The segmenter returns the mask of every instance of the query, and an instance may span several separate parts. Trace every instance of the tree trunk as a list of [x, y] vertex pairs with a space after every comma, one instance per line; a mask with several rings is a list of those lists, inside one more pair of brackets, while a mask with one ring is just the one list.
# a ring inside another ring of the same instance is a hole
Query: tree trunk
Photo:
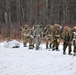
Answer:
[[7, 31], [7, 35], [5, 36], [10, 37], [10, 33], [11, 23], [11, 19], [10, 6], [10, 0], [6, 0], [6, 8], [5, 17], [5, 21], [7, 22], [5, 22], [8, 28]]

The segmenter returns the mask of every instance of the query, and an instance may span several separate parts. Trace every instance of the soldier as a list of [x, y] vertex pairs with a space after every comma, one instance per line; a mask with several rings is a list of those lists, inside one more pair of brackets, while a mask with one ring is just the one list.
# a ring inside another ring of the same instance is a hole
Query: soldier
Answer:
[[30, 32], [28, 38], [29, 36], [29, 49], [33, 49], [34, 47], [34, 38], [33, 33], [33, 29], [30, 28]]
[[68, 53], [70, 55], [72, 55], [71, 50], [72, 52], [71, 48], [71, 44], [73, 37], [73, 35], [70, 27], [66, 26], [63, 28], [62, 36], [63, 40], [63, 54], [66, 54], [66, 50], [67, 46], [69, 46]]
[[54, 26], [53, 33], [53, 50], [51, 51], [57, 50], [55, 51], [59, 51], [58, 47], [60, 42], [60, 36], [62, 28], [59, 24], [55, 24]]
[[74, 56], [76, 56], [76, 26], [74, 27], [73, 28], [73, 44], [74, 48], [73, 53], [74, 51]]
[[36, 50], [39, 50], [39, 48], [41, 41], [42, 34], [42, 30], [40, 25], [36, 25], [35, 27], [34, 34], [36, 46]]
[[44, 33], [46, 37], [46, 49], [48, 49], [48, 44], [50, 48], [51, 48], [52, 43], [53, 39], [52, 35], [53, 27], [52, 25], [48, 25], [44, 30]]
[[28, 25], [26, 25], [20, 29], [21, 31], [21, 39], [23, 42], [25, 48], [28, 41], [28, 36], [27, 38], [29, 31]]

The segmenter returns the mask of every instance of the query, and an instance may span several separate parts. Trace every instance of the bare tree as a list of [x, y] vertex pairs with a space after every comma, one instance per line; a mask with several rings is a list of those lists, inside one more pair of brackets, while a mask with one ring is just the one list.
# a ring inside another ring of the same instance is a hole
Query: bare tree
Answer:
[[11, 23], [11, 19], [10, 6], [10, 0], [6, 0], [6, 5], [5, 18], [5, 23], [7, 26], [8, 27], [7, 32], [8, 32], [7, 37], [10, 37], [10, 31], [11, 25], [10, 27]]

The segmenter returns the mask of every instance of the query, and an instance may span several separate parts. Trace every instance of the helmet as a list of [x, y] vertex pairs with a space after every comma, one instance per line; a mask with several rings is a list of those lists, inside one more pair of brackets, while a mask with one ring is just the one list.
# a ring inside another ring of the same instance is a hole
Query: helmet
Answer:
[[59, 28], [61, 26], [58, 24], [54, 24], [54, 28]]
[[43, 27], [41, 26], [43, 25], [36, 24], [38, 25], [34, 25], [34, 28], [38, 28], [38, 29]]
[[54, 24], [55, 27], [59, 27], [61, 25], [57, 24]]
[[25, 25], [24, 28], [28, 28], [28, 25]]
[[72, 28], [76, 30], [76, 26], [74, 27]]
[[66, 30], [71, 28], [68, 26], [64, 26], [65, 31]]
[[64, 26], [64, 31], [70, 31], [72, 29], [68, 26]]
[[73, 32], [76, 31], [76, 27], [75, 25], [72, 29]]
[[56, 30], [60, 30], [60, 25], [58, 24], [54, 24], [54, 29]]

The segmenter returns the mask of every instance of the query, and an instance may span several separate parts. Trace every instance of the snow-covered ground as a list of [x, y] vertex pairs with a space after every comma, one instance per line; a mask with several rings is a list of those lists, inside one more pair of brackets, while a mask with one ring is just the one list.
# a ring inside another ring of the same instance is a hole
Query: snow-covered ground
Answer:
[[[45, 48], [45, 44], [41, 44], [40, 49], [41, 50], [34, 50], [36, 49], [30, 50], [29, 51], [28, 47], [23, 47], [23, 44], [18, 42], [15, 39], [14, 41], [6, 42], [7, 41], [1, 42], [0, 43], [0, 75], [76, 75], [76, 56], [65, 54], [67, 55], [63, 55], [62, 53], [62, 49], [63, 47], [61, 43], [59, 46], [60, 51], [52, 51], [50, 48], [50, 51], [46, 49]], [[20, 48], [12, 48], [12, 47], [16, 42], [18, 46], [19, 44], [20, 46]]]

